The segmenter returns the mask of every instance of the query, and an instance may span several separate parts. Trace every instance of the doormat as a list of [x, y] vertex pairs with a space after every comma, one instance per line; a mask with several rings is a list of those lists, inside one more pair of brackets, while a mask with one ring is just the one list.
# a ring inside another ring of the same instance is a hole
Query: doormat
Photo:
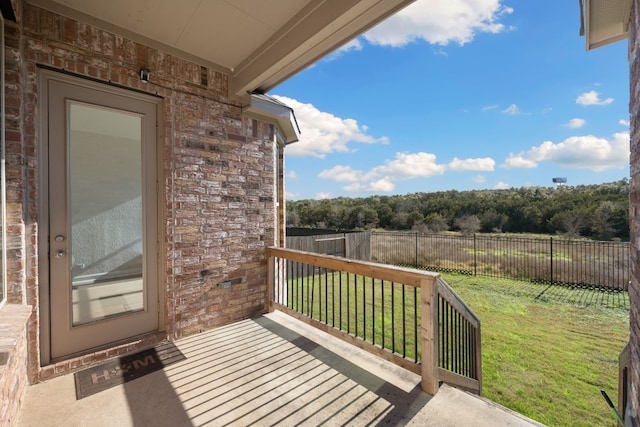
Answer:
[[131, 381], [147, 374], [161, 369], [173, 363], [187, 359], [173, 343], [163, 343], [152, 348], [117, 358], [75, 373], [76, 395], [78, 400], [115, 386]]

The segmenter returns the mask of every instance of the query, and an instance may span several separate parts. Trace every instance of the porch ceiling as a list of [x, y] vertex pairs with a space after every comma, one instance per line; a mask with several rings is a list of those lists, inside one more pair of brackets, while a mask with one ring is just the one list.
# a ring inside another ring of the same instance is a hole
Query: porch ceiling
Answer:
[[204, 65], [225, 71], [230, 77], [230, 95], [241, 96], [254, 90], [265, 92], [412, 2], [415, 0], [181, 0], [110, 0], [27, 0], [28, 2], [63, 15], [81, 19], [108, 30], [116, 31], [144, 43], [163, 48]]

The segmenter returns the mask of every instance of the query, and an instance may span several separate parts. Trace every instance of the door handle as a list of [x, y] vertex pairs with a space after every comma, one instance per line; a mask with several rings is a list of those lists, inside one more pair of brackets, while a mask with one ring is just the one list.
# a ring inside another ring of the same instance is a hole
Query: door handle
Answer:
[[56, 253], [56, 258], [62, 258], [66, 256], [66, 252], [63, 250], [58, 250]]

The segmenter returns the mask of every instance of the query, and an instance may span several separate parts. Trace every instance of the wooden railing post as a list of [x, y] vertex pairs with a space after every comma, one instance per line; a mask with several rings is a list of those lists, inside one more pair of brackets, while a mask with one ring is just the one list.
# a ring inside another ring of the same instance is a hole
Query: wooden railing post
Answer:
[[422, 339], [421, 374], [422, 378], [421, 382], [422, 390], [428, 394], [435, 395], [439, 388], [438, 383], [438, 306], [437, 281], [433, 278], [429, 278], [421, 281], [421, 341]]
[[267, 312], [273, 312], [275, 308], [274, 309], [275, 287], [276, 281], [275, 270], [275, 257], [271, 255], [270, 251], [267, 249]]

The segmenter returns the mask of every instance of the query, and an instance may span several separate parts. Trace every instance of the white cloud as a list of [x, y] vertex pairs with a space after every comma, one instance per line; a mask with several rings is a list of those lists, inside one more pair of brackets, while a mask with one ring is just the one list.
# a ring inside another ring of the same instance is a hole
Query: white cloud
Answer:
[[440, 165], [436, 163], [436, 157], [434, 154], [422, 152], [414, 153], [396, 153], [396, 158], [372, 169], [367, 175], [376, 177], [381, 176], [392, 176], [399, 180], [403, 180], [420, 177], [429, 177], [435, 175], [439, 175], [443, 174], [446, 168], [444, 165]]
[[492, 158], [483, 158], [469, 159], [461, 160], [455, 157], [448, 165], [448, 169], [454, 171], [494, 171], [495, 162]]
[[357, 37], [342, 46], [324, 58], [325, 61], [330, 61], [334, 60], [347, 53], [353, 51], [358, 51], [362, 50], [363, 46], [361, 41]]
[[566, 125], [566, 126], [572, 129], [577, 129], [583, 127], [586, 123], [587, 122], [583, 119], [579, 118], [572, 118]]
[[522, 114], [521, 110], [519, 108], [516, 104], [512, 104], [504, 110], [500, 111], [503, 113], [509, 115], [517, 115]]
[[510, 188], [510, 185], [504, 182], [500, 181], [492, 188], [497, 189], [506, 189]]
[[300, 198], [302, 194], [298, 193], [290, 192], [285, 191], [285, 200], [296, 200]]
[[591, 135], [570, 137], [557, 144], [547, 140], [537, 147], [533, 147], [525, 153], [510, 154], [502, 166], [506, 168], [527, 168], [536, 167], [539, 162], [550, 162], [562, 167], [578, 169], [586, 169], [598, 172], [613, 168], [622, 168], [629, 164], [629, 132], [615, 133], [610, 140]]
[[319, 200], [326, 199], [330, 199], [334, 197], [332, 193], [326, 192], [320, 192], [315, 195], [315, 199]]
[[473, 180], [471, 181], [481, 184], [486, 182], [486, 177], [483, 175], [478, 175], [471, 179]]
[[367, 189], [361, 184], [356, 182], [343, 187], [344, 190], [350, 192], [357, 192], [364, 191]]
[[368, 134], [366, 126], [360, 126], [356, 120], [348, 118], [344, 119], [329, 113], [321, 111], [311, 104], [302, 103], [294, 99], [280, 96], [273, 96], [277, 99], [294, 109], [297, 121], [301, 130], [300, 141], [287, 147], [287, 155], [294, 156], [308, 156], [320, 158], [324, 158], [327, 154], [337, 152], [351, 152], [356, 151], [349, 145], [356, 143], [374, 144], [379, 143], [385, 144], [389, 142], [387, 137], [376, 138]]
[[287, 171], [286, 176], [288, 179], [296, 179], [297, 177], [296, 172], [292, 170], [288, 170], [290, 171]]
[[604, 105], [608, 105], [614, 102], [614, 98], [608, 98], [601, 100], [598, 92], [594, 91], [591, 91], [580, 94], [576, 100], [576, 104], [584, 106], [597, 105], [603, 106]]
[[400, 47], [417, 40], [423, 40], [431, 44], [445, 46], [452, 42], [461, 45], [471, 42], [478, 33], [491, 33], [496, 34], [511, 29], [499, 21], [513, 12], [512, 8], [502, 5], [500, 0], [444, 0], [438, 1], [418, 0], [380, 24], [365, 34], [364, 38], [374, 44], [396, 47]]
[[318, 176], [321, 178], [328, 179], [340, 182], [356, 182], [360, 180], [362, 176], [362, 172], [354, 170], [350, 166], [336, 165], [332, 169], [326, 170], [321, 171]]
[[507, 169], [518, 168], [537, 168], [537, 162], [524, 158], [524, 153], [520, 153], [516, 154], [510, 153], [508, 157], [505, 162], [500, 166]]
[[496, 105], [486, 105], [481, 108], [481, 111], [485, 112], [488, 111], [496, 109], [500, 106]]
[[395, 188], [395, 184], [392, 183], [389, 178], [386, 177], [379, 180], [370, 183], [367, 188], [367, 191], [378, 192], [392, 192]]
[[619, 125], [620, 124], [624, 126], [630, 126], [630, 121], [622, 119], [619, 121]]
[[390, 192], [394, 190], [396, 182], [429, 177], [443, 174], [448, 171], [494, 171], [495, 162], [492, 158], [462, 159], [455, 158], [448, 164], [438, 164], [435, 154], [422, 152], [414, 153], [398, 152], [394, 159], [388, 160], [382, 164], [374, 167], [367, 171], [353, 169], [349, 166], [337, 165], [330, 169], [324, 170], [317, 176], [321, 178], [348, 183], [344, 188], [345, 191], [354, 192], [368, 191], [373, 192]]

